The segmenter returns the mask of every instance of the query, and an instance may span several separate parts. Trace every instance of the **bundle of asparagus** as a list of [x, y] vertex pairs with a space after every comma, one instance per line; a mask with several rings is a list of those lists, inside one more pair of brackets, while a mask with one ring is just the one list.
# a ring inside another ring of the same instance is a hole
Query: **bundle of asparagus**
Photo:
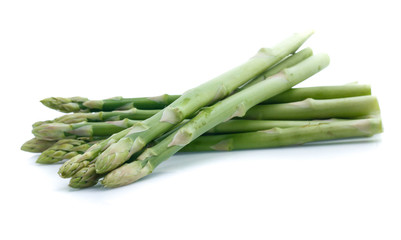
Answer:
[[316, 141], [356, 137], [369, 137], [382, 131], [379, 106], [376, 97], [372, 96], [370, 86], [357, 84], [300, 88], [292, 88], [329, 65], [329, 57], [325, 54], [313, 54], [309, 47], [296, 52], [312, 33], [295, 34], [271, 49], [263, 48], [252, 58], [243, 64], [181, 95], [166, 95], [144, 98], [125, 98], [119, 97], [102, 100], [90, 100], [82, 97], [66, 98], [48, 98], [41, 101], [45, 106], [68, 114], [52, 120], [33, 123], [33, 133], [35, 137], [23, 144], [22, 150], [33, 152], [42, 152], [36, 162], [45, 164], [54, 163], [67, 159], [60, 168], [59, 175], [64, 178], [71, 178], [69, 185], [75, 188], [85, 188], [95, 185], [103, 178], [101, 182], [105, 187], [117, 187], [129, 184], [149, 174], [161, 163], [179, 151], [195, 152], [204, 151], [220, 151], [276, 147], [295, 145]]

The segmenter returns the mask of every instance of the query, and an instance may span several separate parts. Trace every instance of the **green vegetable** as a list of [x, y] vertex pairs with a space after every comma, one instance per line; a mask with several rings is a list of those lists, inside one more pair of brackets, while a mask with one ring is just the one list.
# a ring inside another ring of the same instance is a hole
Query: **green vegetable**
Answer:
[[[220, 123], [228, 120], [234, 117], [239, 117], [244, 116], [248, 109], [265, 100], [289, 89], [295, 85], [318, 72], [329, 64], [329, 57], [324, 54], [320, 54], [311, 57], [292, 67], [286, 69], [276, 74], [217, 103], [199, 112], [196, 116], [183, 126], [154, 146], [145, 150], [138, 158], [138, 160], [123, 166], [107, 174], [102, 182], [107, 187], [116, 187], [125, 185], [136, 181], [152, 172], [154, 168], [174, 154], [195, 139]], [[99, 160], [95, 164], [97, 173], [106, 173], [110, 168], [104, 169], [96, 167]]]

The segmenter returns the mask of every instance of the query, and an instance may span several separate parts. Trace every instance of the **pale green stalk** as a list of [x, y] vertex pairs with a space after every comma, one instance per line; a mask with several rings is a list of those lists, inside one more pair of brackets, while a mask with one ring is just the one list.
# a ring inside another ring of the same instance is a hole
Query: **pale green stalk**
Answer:
[[47, 107], [67, 113], [72, 112], [89, 112], [106, 111], [123, 110], [127, 110], [132, 108], [147, 109], [161, 109], [167, 106], [174, 101], [180, 96], [178, 95], [172, 95], [164, 94], [164, 95], [152, 97], [133, 98], [129, 98], [115, 97], [111, 98], [102, 100], [88, 100], [87, 98], [77, 97], [70, 98], [56, 97], [47, 98], [40, 101]]
[[306, 48], [302, 50], [293, 54], [293, 55], [289, 56], [274, 66], [270, 68], [262, 74], [254, 79], [250, 81], [243, 86], [239, 88], [241, 90], [249, 87], [254, 85], [283, 70], [283, 69], [291, 67], [312, 56], [313, 52], [311, 48]]
[[274, 97], [269, 99], [261, 104], [286, 103], [300, 101], [310, 98], [315, 99], [330, 99], [351, 97], [371, 95], [371, 89], [370, 85], [362, 84], [346, 84], [348, 85], [330, 86], [319, 86], [313, 87], [293, 88]]
[[279, 128], [274, 128], [262, 131], [255, 132], [239, 133], [219, 135], [202, 136], [195, 140], [190, 144], [181, 149], [180, 152], [222, 151], [251, 149], [277, 147], [298, 145], [310, 142], [336, 139], [362, 137], [368, 137], [382, 132], [382, 126], [380, 117], [375, 118], [352, 120], [336, 121], [314, 125], [310, 125], [301, 127]]
[[43, 124], [39, 126], [33, 128], [32, 132], [36, 138], [50, 141], [55, 140], [65, 139], [67, 138], [72, 139], [82, 137], [92, 138], [97, 137], [108, 137], [115, 133], [128, 128], [132, 126], [139, 121], [125, 119], [120, 121], [94, 122], [84, 122], [72, 124], [57, 123], [53, 123]]
[[316, 119], [339, 118], [355, 118], [378, 114], [380, 111], [378, 102], [375, 96], [367, 95], [369, 96], [362, 96], [345, 98], [329, 99], [320, 100], [308, 99], [297, 102], [277, 104], [261, 105], [256, 106], [249, 110], [242, 119], [252, 119], [261, 120], [265, 119], [274, 120], [311, 120]]

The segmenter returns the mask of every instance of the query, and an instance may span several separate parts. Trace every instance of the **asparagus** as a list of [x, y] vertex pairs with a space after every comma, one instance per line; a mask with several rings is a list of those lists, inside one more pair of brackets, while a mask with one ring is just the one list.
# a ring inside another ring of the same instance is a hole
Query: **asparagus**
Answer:
[[313, 55], [313, 51], [309, 48], [306, 48], [286, 58], [254, 79], [245, 84], [244, 86], [240, 87], [240, 89], [244, 89], [254, 85], [262, 81], [286, 68], [292, 67], [293, 66]]
[[161, 109], [165, 107], [177, 99], [180, 95], [171, 95], [165, 94], [163, 95], [154, 97], [134, 98], [130, 98], [114, 97], [109, 99], [99, 100], [89, 100], [86, 98], [77, 97], [69, 98], [55, 97], [47, 98], [40, 101], [47, 107], [67, 113], [72, 112], [89, 112], [106, 111], [123, 110], [127, 110], [132, 108], [147, 109]]
[[[132, 98], [115, 97], [103, 100], [88, 100], [87, 98], [77, 97], [70, 98], [52, 97], [41, 100], [44, 105], [52, 109], [67, 113], [72, 112], [92, 112], [103, 111], [126, 110], [133, 108], [146, 109], [162, 109], [170, 104], [180, 97], [180, 95], [171, 95], [165, 94], [163, 95], [154, 97]], [[310, 48], [306, 48], [290, 56], [283, 60], [254, 80], [255, 81], [260, 81], [266, 78], [266, 76], [270, 76], [278, 72], [282, 69], [292, 66], [312, 55], [312, 51]]]
[[[275, 96], [262, 103], [262, 104], [275, 103], [286, 103], [304, 100], [308, 98], [319, 99], [329, 99], [350, 97], [367, 95], [371, 95], [371, 86], [364, 84], [346, 84], [348, 85], [332, 86], [325, 86], [309, 87], [293, 88]], [[125, 117], [133, 119], [142, 120], [156, 113], [157, 109], [163, 108], [156, 105], [152, 109], [150, 104], [144, 111], [136, 105], [132, 111], [126, 103], [135, 98], [115, 98], [112, 100], [93, 100], [89, 102], [100, 101], [112, 101], [126, 106], [125, 110], [128, 110], [129, 115], [125, 115]], [[291, 56], [264, 73], [262, 75], [246, 84], [238, 90], [248, 87], [268, 77], [277, 72], [277, 69], [281, 70], [286, 66], [292, 64], [294, 60], [306, 59], [309, 53], [309, 49], [307, 48]], [[100, 113], [92, 114], [85, 113], [87, 114], [77, 113], [79, 114], [69, 114], [51, 121], [41, 121], [34, 124], [34, 127], [46, 123], [56, 122], [75, 123], [80, 122], [86, 119], [88, 121], [99, 121], [103, 117], [99, 117]], [[106, 113], [107, 116], [102, 119], [115, 118], [123, 119], [125, 112], [117, 111], [123, 109], [117, 108], [107, 107], [109, 108], [101, 108], [102, 111], [113, 111], [113, 113]], [[180, 96], [178, 95], [167, 95], [171, 100]], [[86, 108], [79, 112], [95, 110], [91, 108]], [[148, 110], [156, 110], [156, 111], [146, 111]], [[136, 106], [140, 109], [135, 109]]]
[[44, 151], [50, 147], [56, 142], [54, 141], [48, 141], [40, 139], [39, 139], [35, 137], [27, 141], [21, 146], [21, 150], [34, 153], [39, 153]]
[[95, 166], [94, 163], [87, 165], [79, 170], [72, 176], [71, 177], [69, 184], [70, 187], [77, 188], [85, 188], [93, 186], [97, 184], [99, 179], [103, 176], [98, 174], [97, 174], [95, 170]]
[[290, 103], [263, 105], [255, 106], [247, 112], [243, 118], [246, 119], [265, 119], [276, 120], [274, 119], [283, 120], [303, 120], [333, 118], [353, 118], [362, 117], [368, 115], [376, 115], [379, 111], [379, 107], [377, 99], [375, 96], [360, 96], [358, 97], [354, 97], [322, 100], [308, 99], [301, 101]]
[[216, 151], [222, 151], [263, 148], [278, 147], [294, 145], [298, 145], [310, 142], [355, 137], [369, 137], [382, 132], [381, 118], [375, 117], [377, 118], [338, 121], [322, 124], [310, 125], [302, 127], [278, 128], [274, 128], [262, 131], [254, 132], [204, 136], [198, 138], [191, 143], [179, 151], [183, 152]]
[[[96, 157], [98, 153], [103, 152], [97, 158], [95, 165], [97, 173], [103, 173], [111, 170], [119, 166], [129, 159], [132, 154], [140, 150], [152, 140], [161, 135], [204, 106], [211, 104], [223, 98], [248, 81], [279, 61], [286, 56], [296, 51], [300, 46], [312, 33], [309, 32], [301, 34], [296, 34], [271, 49], [262, 48], [257, 55], [244, 64], [197, 87], [186, 92], [162, 111], [149, 118], [141, 123], [126, 130], [125, 135], [121, 138], [111, 137], [102, 144], [110, 146], [103, 151], [97, 151], [104, 147], [96, 147], [95, 152], [90, 148], [86, 153]], [[86, 152], [81, 159], [85, 160]]]
[[[70, 178], [80, 170], [90, 165], [91, 163], [91, 161], [81, 161], [83, 154], [78, 154], [67, 161], [61, 166], [58, 172], [59, 176], [63, 178]], [[95, 144], [91, 146], [95, 146], [97, 144]]]
[[360, 96], [371, 95], [371, 89], [370, 85], [358, 84], [346, 84], [348, 85], [330, 86], [304, 87], [302, 88], [293, 88], [287, 91], [273, 97], [262, 103], [262, 104], [281, 103], [286, 103], [300, 101], [310, 98], [319, 100], [324, 99], [328, 99], [343, 98]]
[[122, 120], [127, 118], [134, 120], [143, 120], [148, 118], [160, 111], [159, 109], [145, 110], [133, 108], [128, 110], [117, 110], [109, 112], [81, 113], [66, 114], [53, 120], [39, 121], [32, 124], [33, 128], [41, 126], [45, 124], [58, 123], [64, 123], [68, 124], [84, 122], [94, 122], [113, 121]]
[[159, 143], [152, 147], [147, 149], [139, 156], [137, 161], [124, 165], [112, 171], [106, 175], [102, 182], [107, 187], [116, 187], [125, 185], [133, 182], [151, 173], [155, 167], [177, 152], [192, 141], [218, 124], [234, 117], [239, 117], [244, 115], [248, 109], [261, 102], [290, 88], [318, 72], [329, 64], [329, 57], [323, 53], [309, 58], [294, 66], [286, 69], [278, 73], [223, 100], [201, 111], [191, 120]]
[[82, 137], [86, 137], [90, 138], [99, 137], [101, 138], [108, 137], [113, 134], [132, 126], [139, 121], [125, 119], [120, 121], [96, 122], [82, 122], [73, 124], [55, 123], [44, 124], [33, 128], [32, 132], [36, 138], [50, 141], [64, 139], [68, 138], [70, 139]]
[[83, 103], [88, 100], [87, 98], [79, 97], [66, 98], [58, 97], [50, 97], [52, 98], [48, 98], [41, 100], [41, 103], [48, 107], [52, 109], [55, 109], [65, 113], [74, 112], [80, 111]]
[[237, 133], [250, 132], [270, 129], [273, 128], [281, 128], [298, 127], [316, 125], [338, 121], [346, 121], [342, 119], [336, 119], [314, 120], [309, 121], [289, 120], [250, 120], [240, 119], [236, 120], [234, 119], [229, 121], [223, 122], [212, 128], [206, 132], [206, 135], [224, 134], [231, 133]]
[[55, 119], [53, 122], [70, 123], [76, 123], [84, 121], [92, 122], [105, 121], [111, 121], [122, 120], [126, 118], [137, 120], [143, 120], [148, 118], [160, 111], [158, 110], [144, 110], [133, 108], [127, 110], [121, 110], [109, 112], [84, 113], [67, 114], [61, 117]]
[[36, 162], [38, 163], [45, 164], [49, 164], [58, 162], [64, 159], [69, 159], [79, 154], [81, 154], [87, 150], [91, 144], [86, 141], [77, 139], [63, 139], [58, 141], [54, 144], [48, 149], [42, 152], [42, 153], [38, 158]]

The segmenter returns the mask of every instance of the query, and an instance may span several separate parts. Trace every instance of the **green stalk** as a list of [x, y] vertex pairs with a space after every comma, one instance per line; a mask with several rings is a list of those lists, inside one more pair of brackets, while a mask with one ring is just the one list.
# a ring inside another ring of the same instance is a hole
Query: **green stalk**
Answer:
[[330, 86], [304, 87], [302, 88], [293, 88], [283, 93], [271, 98], [261, 104], [286, 103], [300, 101], [310, 98], [315, 99], [328, 99], [343, 98], [360, 96], [371, 95], [371, 89], [370, 85], [356, 84], [346, 84], [348, 85]]
[[116, 168], [129, 159], [131, 155], [145, 147], [151, 141], [169, 130], [204, 106], [211, 104], [229, 95], [237, 88], [275, 64], [288, 55], [295, 52], [312, 33], [308, 32], [303, 34], [296, 34], [271, 49], [262, 48], [255, 56], [242, 65], [227, 72], [219, 76], [214, 79], [188, 91], [160, 112], [142, 122], [143, 123], [140, 130], [133, 128], [129, 131], [127, 135], [120, 139], [112, 139], [119, 141], [113, 144], [100, 154], [97, 159], [95, 164], [97, 173], [104, 173]]
[[166, 94], [154, 97], [132, 98], [127, 98], [117, 97], [109, 99], [101, 100], [92, 100], [84, 102], [82, 105], [91, 111], [107, 111], [122, 110], [126, 110], [134, 107], [141, 109], [162, 109], [170, 104], [180, 97], [179, 95], [171, 95]]
[[278, 128], [273, 128], [268, 130], [256, 132], [240, 133], [218, 135], [202, 136], [180, 150], [182, 152], [218, 151], [224, 151], [248, 149], [266, 148], [298, 145], [310, 142], [336, 139], [356, 137], [368, 137], [382, 132], [381, 118], [372, 118], [370, 119], [346, 120], [314, 125], [310, 125], [302, 127]]
[[76, 123], [85, 121], [89, 122], [108, 121], [114, 121], [126, 119], [126, 118], [136, 120], [143, 120], [148, 118], [159, 112], [161, 110], [144, 110], [134, 108], [126, 110], [107, 112], [85, 113], [77, 113], [65, 115], [56, 119], [52, 122], [69, 123]]
[[234, 120], [234, 119], [229, 121], [223, 122], [212, 128], [205, 133], [208, 135], [222, 134], [233, 133], [237, 133], [250, 132], [270, 129], [273, 128], [279, 128], [300, 127], [305, 126], [316, 125], [333, 122], [334, 121], [345, 121], [342, 119], [338, 119], [316, 120], [307, 121], [291, 120], [242, 120], [244, 119]]
[[145, 110], [133, 108], [128, 110], [117, 110], [110, 112], [81, 113], [76, 113], [64, 115], [60, 117], [53, 120], [41, 121], [35, 122], [32, 127], [35, 128], [41, 126], [45, 124], [58, 123], [62, 123], [69, 124], [85, 122], [97, 122], [112, 121], [116, 121], [125, 119], [138, 120], [143, 120], [148, 118], [154, 115], [160, 111], [159, 109]]
[[35, 137], [27, 141], [21, 146], [21, 150], [28, 152], [37, 153], [43, 152], [44, 151], [50, 147], [56, 142], [54, 141], [48, 141], [40, 139], [39, 139]]
[[278, 73], [284, 69], [287, 68], [291, 67], [312, 56], [313, 52], [311, 48], [306, 48], [294, 54], [289, 56], [270, 68], [262, 74], [247, 83], [243, 86], [239, 88], [240, 90], [245, 89], [258, 83], [264, 80], [273, 75]]
[[195, 139], [220, 123], [228, 120], [234, 117], [240, 117], [244, 115], [248, 109], [261, 102], [273, 96], [285, 91], [318, 72], [329, 64], [329, 57], [324, 54], [309, 57], [300, 63], [277, 74], [272, 76], [267, 79], [241, 91], [201, 111], [191, 120], [179, 129], [154, 146], [145, 150], [138, 158], [138, 160], [120, 167], [107, 174], [102, 182], [107, 187], [117, 187], [131, 183], [151, 173], [153, 169]]
[[91, 112], [106, 111], [123, 110], [127, 110], [132, 108], [147, 109], [161, 109], [167, 106], [174, 101], [180, 96], [178, 95], [171, 95], [165, 94], [163, 95], [154, 97], [132, 98], [113, 97], [113, 98], [101, 100], [89, 100], [86, 98], [76, 97], [70, 98], [54, 97], [48, 98], [41, 100], [44, 105], [52, 109], [67, 113], [74, 112]]
[[82, 137], [87, 137], [90, 139], [97, 137], [103, 138], [108, 137], [115, 133], [119, 132], [132, 126], [139, 121], [125, 119], [120, 121], [98, 122], [84, 122], [72, 124], [57, 123], [53, 123], [45, 124], [33, 128], [32, 132], [37, 139], [41, 139], [51, 141], [55, 140], [68, 139], [72, 139]]
[[[166, 94], [155, 97], [131, 98], [126, 98], [118, 97], [102, 100], [89, 100], [85, 98], [77, 97], [70, 98], [54, 97], [43, 99], [41, 102], [46, 106], [53, 109], [68, 113], [69, 112], [92, 112], [103, 111], [126, 110], [133, 108], [146, 109], [162, 109], [178, 99], [181, 95], [171, 95]], [[255, 79], [250, 81], [246, 86], [261, 81], [285, 68], [290, 67], [300, 62], [308, 57], [312, 56], [313, 52], [310, 48], [306, 48], [286, 58]]]
[[360, 96], [358, 97], [354, 97], [322, 100], [308, 99], [298, 102], [277, 104], [261, 105], [256, 106], [249, 110], [243, 117], [245, 119], [251, 119], [260, 120], [264, 119], [275, 120], [311, 120], [316, 119], [339, 118], [354, 118], [363, 117], [367, 115], [375, 115], [380, 111], [377, 99], [375, 96]]

